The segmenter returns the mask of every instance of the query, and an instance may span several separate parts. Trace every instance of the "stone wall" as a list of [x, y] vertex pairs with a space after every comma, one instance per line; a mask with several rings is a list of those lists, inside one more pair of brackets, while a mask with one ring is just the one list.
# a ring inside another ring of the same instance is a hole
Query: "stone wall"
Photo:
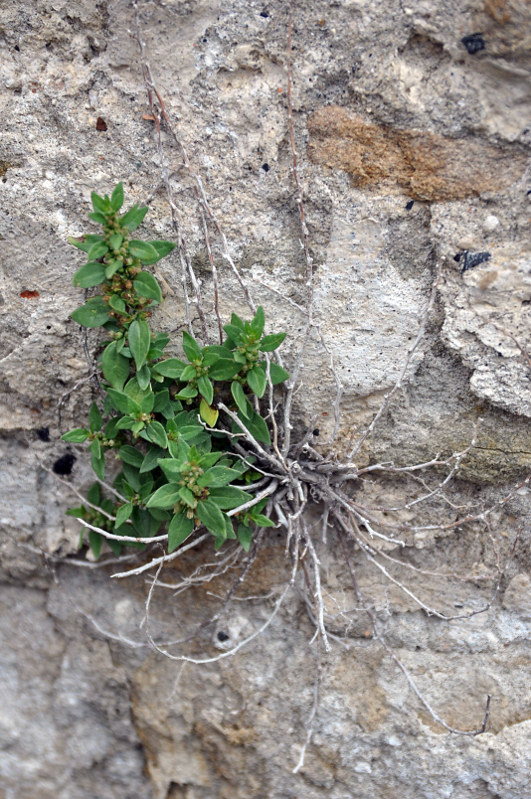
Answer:
[[[64, 512], [72, 496], [49, 470], [61, 459], [64, 482], [81, 487], [89, 478], [88, 462], [60, 439], [61, 433], [80, 423], [92, 400], [81, 329], [68, 317], [81, 300], [70, 279], [80, 260], [65, 238], [83, 233], [91, 190], [107, 192], [123, 179], [127, 202], [149, 203], [145, 237], [174, 238], [136, 40], [134, 5], [126, 0], [4, 0], [0, 5], [1, 140], [0, 277], [1, 576], [0, 799], [178, 799], [257, 797], [315, 799], [521, 799], [530, 791], [529, 600], [530, 490], [523, 486], [488, 516], [489, 523], [408, 538], [409, 562], [419, 568], [474, 576], [467, 582], [411, 572], [406, 585], [443, 610], [491, 608], [460, 623], [428, 616], [355, 552], [359, 577], [388, 641], [439, 714], [451, 725], [471, 730], [481, 722], [486, 694], [493, 695], [488, 732], [477, 737], [454, 737], [430, 720], [359, 609], [332, 531], [320, 551], [328, 609], [339, 611], [331, 653], [319, 661], [304, 602], [293, 591], [264, 633], [233, 657], [200, 666], [184, 666], [151, 651], [140, 626], [148, 585], [142, 580], [110, 580], [114, 568], [74, 564], [80, 530]], [[305, 361], [296, 409], [299, 428], [312, 424], [323, 441], [332, 427], [335, 387], [329, 355], [343, 384], [339, 452], [370, 418], [397, 379], [426, 307], [438, 263], [443, 264], [435, 309], [404, 386], [360, 457], [414, 464], [466, 448], [479, 417], [484, 421], [450, 495], [456, 506], [475, 500], [492, 507], [526, 477], [531, 461], [531, 270], [529, 203], [531, 16], [526, 0], [387, 0], [293, 1], [292, 61], [294, 125], [315, 280], [316, 316], [329, 353], [313, 342]], [[286, 97], [288, 2], [161, 0], [138, 3], [141, 37], [167, 109], [227, 238], [232, 256], [276, 329], [287, 329], [286, 361], [293, 358], [304, 319], [305, 270], [292, 175]], [[273, 531], [242, 593], [189, 650], [198, 657], [219, 655], [266, 622], [290, 575], [282, 535]], [[229, 575], [176, 597], [165, 591], [154, 597], [153, 622], [160, 640], [177, 638], [214, 612], [231, 583]], [[189, 173], [174, 140], [162, 134], [184, 234], [197, 272], [212, 304], [210, 267]], [[159, 329], [177, 329], [183, 319], [178, 255], [159, 264], [168, 294], [158, 314]], [[407, 502], [411, 485], [389, 479], [360, 486], [365, 497], [392, 505]], [[222, 314], [245, 310], [243, 298], [223, 261], [219, 237], [213, 240], [222, 282]], [[320, 701], [303, 767], [293, 775], [305, 737], [318, 673]], [[209, 548], [181, 560], [166, 579], [178, 580], [214, 555]], [[440, 505], [425, 509], [427, 516], [454, 511]]]

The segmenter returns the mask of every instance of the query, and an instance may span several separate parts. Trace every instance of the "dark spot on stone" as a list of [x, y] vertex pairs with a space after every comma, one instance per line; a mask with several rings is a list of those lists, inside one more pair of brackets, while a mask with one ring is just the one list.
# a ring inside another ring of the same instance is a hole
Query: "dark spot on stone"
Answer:
[[203, 38], [202, 41], [203, 43], [207, 43], [208, 39], [207, 41], [207, 38]]
[[45, 442], [49, 442], [50, 440], [49, 428], [47, 427], [43, 427], [36, 430], [37, 435], [40, 440]]
[[56, 474], [65, 476], [71, 474], [72, 468], [76, 458], [72, 453], [66, 453], [55, 461], [52, 468]]
[[319, 428], [315, 428], [312, 432], [313, 435], [315, 436], [319, 436]]
[[96, 123], [96, 129], [99, 131], [103, 131], [103, 132], [107, 131], [107, 125], [105, 121], [102, 117], [98, 117]]
[[491, 259], [491, 254], [488, 252], [479, 252], [471, 253], [466, 250], [453, 257], [455, 261], [462, 263], [461, 274], [468, 270], [474, 268], [483, 263]]
[[268, 164], [269, 163], [264, 163], [261, 168], [262, 168], [264, 172], [268, 172], [270, 168]]
[[415, 201], [412, 200], [408, 201], [405, 207], [407, 211], [409, 211], [413, 208], [414, 202]]
[[222, 631], [219, 631], [217, 634], [217, 639], [221, 642], [227, 641], [229, 639], [229, 635], [226, 633]]
[[485, 41], [481, 33], [473, 33], [462, 38], [461, 42], [466, 48], [468, 53], [472, 55], [482, 50], [486, 47]]
[[264, 9], [261, 13], [260, 11], [260, 16], [264, 18], [268, 18], [269, 17], [269, 13], [265, 10]]
[[17, 45], [15, 45], [14, 48], [18, 53], [20, 50], [19, 46]]

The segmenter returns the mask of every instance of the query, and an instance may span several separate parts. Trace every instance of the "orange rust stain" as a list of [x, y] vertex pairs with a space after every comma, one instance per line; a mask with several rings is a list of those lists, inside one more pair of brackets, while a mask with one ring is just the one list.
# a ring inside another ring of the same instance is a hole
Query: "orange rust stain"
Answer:
[[460, 199], [507, 187], [520, 177], [525, 167], [525, 157], [518, 147], [494, 147], [477, 138], [453, 139], [428, 131], [395, 128], [387, 125], [370, 123], [338, 106], [329, 106], [317, 110], [308, 120], [309, 137], [308, 154], [311, 160], [333, 169], [341, 169], [352, 175], [353, 184], [359, 188], [371, 187], [389, 192], [401, 191], [420, 201], [443, 201]]
[[39, 298], [40, 295], [38, 291], [34, 290], [22, 290], [24, 291], [20, 292], [20, 297], [24, 298], [25, 299], [34, 299]]

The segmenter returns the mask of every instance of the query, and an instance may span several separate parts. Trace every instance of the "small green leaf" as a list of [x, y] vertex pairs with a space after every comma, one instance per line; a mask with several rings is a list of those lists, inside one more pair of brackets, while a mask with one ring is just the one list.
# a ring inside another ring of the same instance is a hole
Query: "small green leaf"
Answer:
[[259, 345], [259, 350], [263, 352], [269, 352], [275, 350], [284, 340], [286, 336], [286, 333], [277, 333], [279, 334], [274, 334], [263, 337]]
[[144, 431], [143, 437], [147, 438], [151, 442], [155, 444], [163, 449], [167, 449], [168, 443], [165, 430], [161, 423], [157, 421], [153, 421], [148, 424]]
[[98, 262], [89, 262], [75, 272], [73, 279], [73, 285], [83, 288], [89, 288], [101, 284], [105, 279], [105, 266]]
[[94, 471], [98, 478], [102, 480], [104, 479], [105, 461], [102, 453], [100, 444], [98, 440], [95, 438], [90, 447], [91, 451], [91, 464]]
[[119, 250], [123, 242], [123, 237], [120, 233], [116, 233], [109, 236], [109, 245], [112, 250]]
[[110, 203], [114, 211], [119, 211], [123, 205], [124, 199], [123, 183], [119, 182], [113, 191], [111, 196]]
[[212, 383], [209, 378], [203, 375], [198, 380], [198, 388], [199, 392], [209, 405], [213, 402], [213, 387]]
[[189, 385], [186, 386], [175, 395], [176, 399], [188, 399], [196, 397], [198, 393], [196, 389]]
[[237, 533], [238, 539], [241, 545], [246, 552], [249, 552], [252, 540], [253, 533], [251, 528], [243, 524], [239, 524], [237, 529]]
[[109, 202], [100, 196], [95, 192], [91, 192], [91, 199], [93, 207], [96, 212], [100, 212], [105, 213], [109, 210]]
[[221, 466], [215, 466], [209, 469], [197, 479], [197, 483], [201, 488], [208, 487], [212, 487], [212, 488], [225, 486], [233, 480], [239, 478], [240, 474], [237, 470], [219, 465]]
[[105, 265], [105, 279], [110, 280], [117, 271], [123, 267], [123, 259], [116, 259]]
[[265, 324], [265, 315], [262, 306], [259, 306], [257, 310], [254, 318], [251, 323], [251, 327], [253, 332], [258, 339], [261, 335]]
[[240, 383], [233, 381], [231, 384], [231, 392], [234, 400], [241, 414], [246, 418], [250, 418], [252, 413], [252, 409]]
[[290, 375], [287, 371], [277, 364], [271, 363], [269, 368], [270, 370], [270, 375], [272, 384], [275, 385], [279, 384], [289, 379]]
[[150, 272], [143, 271], [133, 280], [133, 285], [135, 290], [139, 296], [151, 299], [158, 303], [162, 302], [162, 295], [159, 284], [156, 279]]
[[143, 262], [155, 261], [158, 260], [158, 254], [156, 249], [150, 244], [146, 242], [138, 240], [131, 240], [129, 243], [129, 250], [132, 256], [138, 258]]
[[119, 343], [113, 340], [105, 349], [102, 355], [102, 370], [105, 378], [114, 389], [122, 390], [124, 383], [129, 376], [130, 366], [129, 360], [119, 352]]
[[137, 371], [136, 377], [139, 385], [142, 390], [147, 389], [150, 384], [151, 374], [150, 370], [148, 366], [144, 364], [138, 372]]
[[102, 213], [97, 212], [93, 212], [88, 214], [89, 218], [99, 224], [105, 224], [107, 220], [106, 216]]
[[87, 253], [88, 260], [91, 261], [97, 260], [101, 258], [107, 254], [108, 250], [108, 246], [102, 241], [98, 241], [93, 244]]
[[158, 460], [163, 458], [166, 453], [162, 449], [157, 446], [154, 446], [149, 448], [140, 465], [140, 473], [145, 474], [158, 467]]
[[242, 420], [250, 432], [256, 439], [258, 441], [269, 445], [271, 443], [270, 434], [265, 420], [258, 414], [253, 412], [252, 417], [249, 419]]
[[126, 314], [126, 306], [124, 300], [120, 296], [116, 294], [112, 294], [110, 297], [109, 304], [110, 308], [116, 311], [121, 314]]
[[208, 530], [215, 535], [225, 535], [225, 519], [223, 513], [211, 500], [207, 499], [199, 502], [196, 511], [198, 517]]
[[89, 529], [89, 540], [90, 548], [96, 560], [100, 557], [99, 556], [103, 542], [103, 537], [98, 533]]
[[117, 509], [116, 514], [115, 529], [119, 527], [127, 521], [132, 513], [133, 507], [133, 503], [128, 503], [121, 506]]
[[210, 428], [214, 427], [216, 423], [219, 416], [219, 411], [213, 408], [207, 403], [205, 399], [201, 399], [199, 412], [201, 417], [206, 423]]
[[245, 341], [245, 334], [243, 330], [233, 324], [226, 324], [223, 328], [227, 335], [236, 345], [241, 344]]
[[276, 527], [275, 522], [265, 516], [261, 514], [257, 514], [254, 516], [252, 516], [253, 521], [257, 526], [262, 527]]
[[70, 443], [81, 443], [85, 441], [88, 437], [90, 433], [89, 429], [81, 428], [76, 428], [62, 435], [61, 439]]
[[201, 358], [201, 350], [195, 339], [186, 331], [183, 331], [183, 349], [189, 361], [193, 361]]
[[170, 523], [168, 530], [168, 554], [175, 550], [178, 546], [186, 540], [193, 531], [195, 526], [193, 518], [192, 519], [188, 518], [185, 511], [179, 513], [174, 515]]
[[148, 211], [148, 207], [139, 207], [135, 205], [120, 218], [121, 226], [131, 231], [132, 231], [139, 227]]
[[260, 398], [262, 397], [265, 391], [267, 381], [265, 372], [262, 367], [256, 366], [248, 371], [246, 376], [248, 384], [252, 391]]
[[82, 306], [77, 309], [71, 314], [71, 318], [80, 325], [90, 328], [94, 328], [104, 324], [110, 319], [108, 306], [104, 302], [101, 297], [93, 297]]
[[185, 362], [176, 358], [170, 358], [159, 362], [152, 367], [154, 371], [164, 376], [175, 379], [179, 379], [183, 370], [186, 366]]
[[167, 241], [150, 241], [148, 244], [157, 251], [157, 257], [149, 259], [144, 257], [142, 260], [147, 265], [154, 263], [164, 257], [168, 254], [175, 248], [175, 244]]
[[114, 408], [124, 414], [134, 414], [136, 415], [141, 413], [141, 406], [130, 397], [122, 392], [114, 389], [108, 389], [107, 393], [111, 401]]
[[170, 483], [161, 487], [154, 492], [146, 504], [147, 508], [155, 508], [168, 509], [173, 507], [179, 500], [179, 494], [180, 486], [175, 484]]
[[90, 429], [92, 433], [97, 432], [101, 430], [103, 423], [102, 416], [98, 407], [96, 403], [92, 403], [89, 413], [89, 419]]
[[241, 370], [241, 365], [233, 360], [223, 359], [224, 358], [218, 360], [214, 365], [209, 368], [209, 378], [216, 380], [228, 380], [235, 376]]
[[252, 495], [236, 487], [230, 486], [223, 486], [225, 487], [212, 488], [209, 493], [209, 497], [221, 510], [227, 510], [236, 508], [244, 504], [252, 499]]
[[197, 502], [196, 498], [190, 489], [184, 486], [180, 488], [179, 494], [181, 501], [188, 505], [191, 508], [195, 508]]
[[135, 320], [130, 325], [128, 333], [128, 345], [135, 361], [137, 370], [140, 370], [146, 359], [150, 347], [151, 339], [150, 329], [148, 323], [143, 320]]
[[141, 452], [134, 447], [130, 445], [125, 445], [120, 448], [119, 453], [120, 457], [124, 462], [134, 466], [142, 471], [141, 467], [143, 462], [144, 458]]

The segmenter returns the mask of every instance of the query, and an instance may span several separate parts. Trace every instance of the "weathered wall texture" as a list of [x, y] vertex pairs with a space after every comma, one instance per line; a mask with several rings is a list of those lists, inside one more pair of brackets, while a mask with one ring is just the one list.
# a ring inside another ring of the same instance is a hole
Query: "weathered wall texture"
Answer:
[[[150, 202], [147, 235], [172, 238], [153, 123], [143, 116], [147, 109], [131, 4], [125, 0], [0, 0], [0, 264], [1, 588], [0, 799], [194, 799], [268, 797], [276, 799], [522, 799], [530, 794], [531, 678], [526, 635], [531, 617], [529, 567], [531, 511], [526, 487], [491, 515], [490, 527], [410, 539], [407, 546], [415, 566], [477, 575], [471, 584], [432, 577], [423, 588], [425, 600], [448, 610], [479, 608], [492, 597], [486, 576], [510, 556], [491, 610], [461, 623], [430, 618], [359, 559], [362, 583], [394, 648], [438, 711], [449, 723], [471, 729], [481, 720], [486, 693], [493, 694], [490, 730], [478, 738], [455, 738], [434, 725], [407, 688], [403, 676], [371, 635], [362, 612], [339, 616], [333, 651], [322, 664], [321, 701], [304, 767], [293, 775], [312, 704], [315, 663], [312, 629], [296, 592], [263, 635], [235, 657], [202, 667], [184, 667], [151, 652], [140, 629], [146, 584], [110, 581], [107, 569], [81, 568], [60, 561], [76, 548], [78, 530], [63, 514], [71, 496], [40, 464], [50, 466], [69, 449], [58, 437], [86, 413], [90, 399], [87, 377], [80, 330], [68, 317], [80, 300], [70, 278], [80, 261], [64, 239], [83, 231], [90, 190], [108, 191], [123, 178], [128, 202]], [[439, 259], [445, 259], [437, 305], [405, 386], [363, 455], [412, 463], [464, 448], [480, 415], [483, 424], [456, 488], [456, 501], [502, 497], [526, 474], [531, 464], [531, 366], [531, 283], [529, 147], [531, 140], [531, 6], [524, 0], [339, 0], [295, 0], [293, 15], [293, 104], [310, 244], [316, 272], [316, 315], [344, 386], [340, 446], [369, 417], [396, 379], [419, 324]], [[227, 236], [234, 259], [265, 306], [273, 329], [287, 329], [293, 342], [303, 326], [303, 316], [275, 291], [299, 303], [304, 299], [304, 275], [287, 132], [286, 89], [287, 1], [162, 0], [139, 3], [142, 37], [164, 100]], [[271, 594], [267, 601], [239, 601], [201, 638], [198, 652], [215, 654], [263, 624], [289, 574], [276, 533], [253, 575], [251, 594]], [[334, 389], [326, 354], [317, 345], [308, 352], [298, 407], [301, 423], [329, 430]], [[154, 617], [161, 637], [175, 638], [215, 608], [217, 599], [198, 589], [177, 598], [158, 596]], [[183, 226], [197, 270], [209, 288], [208, 258], [180, 154], [166, 137]], [[328, 601], [337, 613], [356, 604], [332, 534], [321, 553]], [[159, 271], [174, 290], [159, 313], [160, 327], [175, 328], [183, 317], [177, 256], [163, 261]], [[233, 280], [223, 271], [223, 313], [245, 308]], [[398, 484], [366, 485], [364, 492], [380, 501], [405, 499]], [[79, 457], [68, 480], [79, 486], [89, 473]], [[205, 552], [180, 565], [173, 578], [195, 567]], [[122, 635], [139, 644], [128, 648], [111, 637]], [[209, 590], [221, 595], [230, 583], [221, 582]]]

